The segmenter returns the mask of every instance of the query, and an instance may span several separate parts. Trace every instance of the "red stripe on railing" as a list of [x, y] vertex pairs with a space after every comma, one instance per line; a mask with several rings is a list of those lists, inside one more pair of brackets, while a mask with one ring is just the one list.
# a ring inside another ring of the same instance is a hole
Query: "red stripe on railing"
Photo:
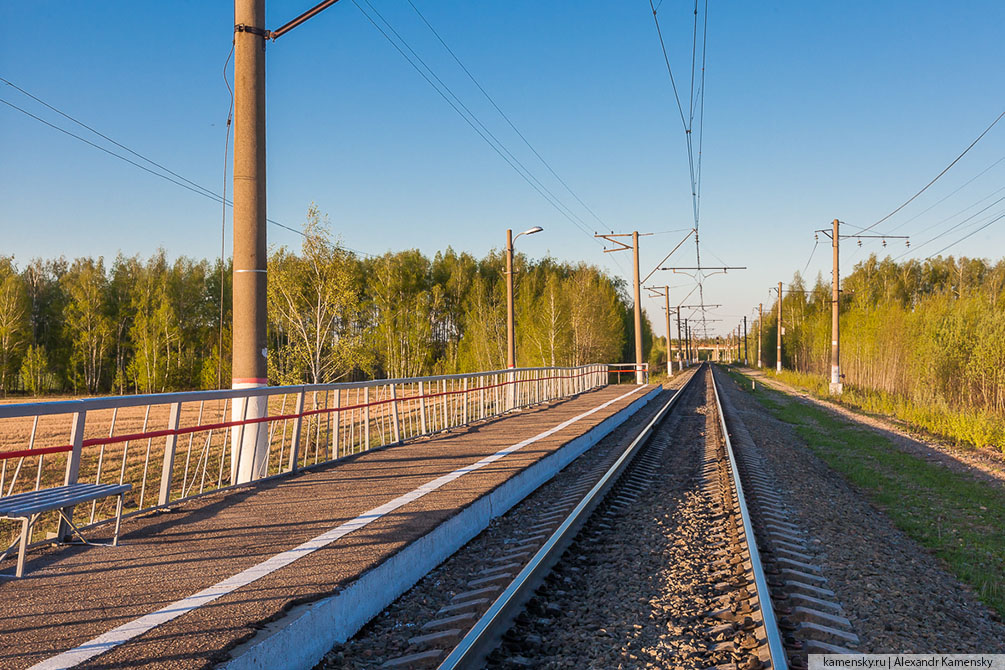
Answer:
[[63, 445], [61, 446], [47, 447], [34, 449], [22, 450], [7, 452], [0, 452], [0, 460], [22, 457], [27, 457], [45, 454], [67, 452], [72, 451], [72, 445]]
[[[410, 396], [391, 398], [353, 405], [310, 410], [306, 410], [299, 414], [278, 415], [186, 427], [113, 436], [86, 439], [81, 443], [84, 447], [108, 445], [154, 438], [185, 435], [198, 432], [293, 419], [378, 406], [396, 402], [407, 402], [482, 391], [509, 385], [554, 380], [567, 380], [595, 374], [594, 370], [573, 375], [544, 377], [535, 379], [509, 380], [498, 383], [473, 388], [425, 394], [420, 396]], [[72, 444], [53, 447], [9, 452], [0, 452], [0, 460], [25, 456], [72, 451]]]

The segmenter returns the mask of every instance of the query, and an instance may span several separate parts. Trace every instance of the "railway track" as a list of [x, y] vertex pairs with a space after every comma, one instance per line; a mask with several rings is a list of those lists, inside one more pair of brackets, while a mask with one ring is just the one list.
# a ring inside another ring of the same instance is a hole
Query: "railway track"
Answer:
[[[627, 446], [595, 457], [532, 501], [513, 511], [509, 527], [463, 557], [449, 561], [430, 577], [435, 583], [417, 591], [427, 606], [407, 606], [384, 613], [383, 621], [363, 631], [362, 655], [352, 642], [330, 654], [321, 667], [454, 668], [586, 667], [781, 668], [805, 666], [806, 653], [845, 653], [858, 641], [806, 544], [813, 539], [793, 522], [763, 460], [728, 402], [723, 402], [711, 368], [703, 365], [677, 392], [661, 398]], [[407, 629], [407, 645], [391, 655], [379, 654], [382, 630]], [[447, 593], [437, 602], [437, 586], [450, 583]]]

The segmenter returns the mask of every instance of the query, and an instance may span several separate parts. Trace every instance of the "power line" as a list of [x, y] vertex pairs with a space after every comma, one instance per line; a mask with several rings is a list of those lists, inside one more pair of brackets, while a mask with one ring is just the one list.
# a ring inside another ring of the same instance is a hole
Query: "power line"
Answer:
[[512, 121], [509, 116], [505, 113], [445, 41], [440, 34], [431, 24], [411, 0], [407, 0], [409, 4], [422, 21], [429, 29], [458, 65], [510, 127], [551, 174], [594, 219], [606, 229], [607, 225], [571, 188], [557, 173]]
[[[967, 217], [950, 227], [946, 230], [920, 244], [915, 247], [914, 251], [936, 240], [945, 236], [958, 229], [1001, 202], [1005, 201], [1005, 197], [1002, 197], [982, 209]], [[897, 258], [900, 258], [912, 252], [906, 252]], [[995, 213], [990, 216], [995, 216]]]
[[[696, 264], [701, 269], [701, 253], [698, 230], [700, 223], [700, 155], [703, 138], [703, 121], [707, 32], [707, 15], [708, 5], [707, 0], [704, 7], [701, 81], [698, 89], [701, 102], [697, 104], [699, 111], [699, 156], [695, 156], [693, 136], [693, 126], [696, 106], [695, 83], [697, 56], [698, 0], [695, 0], [693, 14], [691, 77], [689, 99], [689, 111], [686, 119], [683, 111], [658, 17], [657, 9], [650, 0], [650, 6], [664, 58], [685, 133], [692, 201], [692, 213], [694, 221]], [[704, 305], [703, 284], [703, 277], [700, 271], [696, 275], [700, 299]], [[707, 325], [703, 321], [703, 327], [707, 338]]]
[[585, 222], [577, 215], [527, 168], [509, 149], [451, 89], [422, 58], [369, 0], [363, 0], [367, 5], [387, 27], [412, 55], [468, 115], [496, 144], [508, 157], [514, 161], [533, 182], [542, 189], [564, 210], [567, 218], [572, 217], [582, 225], [584, 232], [588, 232]]
[[963, 237], [941, 249], [925, 259], [928, 260], [940, 254], [955, 245], [965, 240], [1000, 220], [1005, 218], [1005, 213], [1001, 213], [980, 227], [972, 231]]
[[1004, 186], [997, 189], [990, 194], [953, 214], [942, 219], [918, 231], [918, 235], [924, 233], [943, 224], [988, 200], [1004, 190], [1005, 190], [1005, 186]]
[[[388, 30], [401, 42], [400, 46], [356, 0], [352, 3], [378, 31], [420, 75], [490, 147], [557, 211], [585, 234], [592, 235], [586, 225], [524, 166], [467, 107], [410, 46], [373, 5], [367, 0], [363, 0], [373, 13], [386, 25]], [[405, 53], [406, 48], [411, 55]]]
[[905, 225], [915, 220], [930, 211], [943, 202], [963, 189], [977, 179], [982, 176], [1005, 160], [1005, 156], [1003, 156], [973, 177], [951, 192], [927, 208], [890, 229], [890, 232], [894, 232]]
[[[223, 388], [223, 348], [225, 288], [224, 273], [226, 241], [226, 218], [227, 209], [224, 201], [221, 207], [222, 211], [221, 222], [220, 273], [220, 301], [217, 358], [218, 378], [218, 388]], [[232, 46], [223, 67], [222, 77], [227, 88], [230, 98], [225, 130], [225, 148], [223, 160], [222, 198], [225, 202], [228, 179], [229, 151], [234, 102], [234, 92], [227, 76], [227, 69], [235, 49], [235, 44], [232, 39]]]
[[666, 66], [679, 111], [682, 124], [685, 132], [689, 132], [688, 125], [685, 119], [674, 77], [673, 76], [668, 54], [662, 34], [657, 15], [657, 8], [653, 5], [653, 1], [649, 0], [655, 25], [663, 53]]
[[52, 128], [88, 145], [160, 178], [207, 198], [219, 202], [222, 198], [208, 189], [200, 186], [194, 187], [151, 169], [139, 163], [88, 140], [79, 135], [58, 126], [0, 97], [0, 102]]
[[920, 190], [903, 203], [888, 214], [863, 230], [869, 230], [887, 220], [914, 200], [923, 193], [949, 170], [993, 128], [1005, 115], [1005, 110], [974, 140], [974, 141], [934, 178]]
[[808, 268], [810, 263], [812, 259], [816, 249], [819, 244], [819, 240], [815, 240], [814, 244], [807, 262], [802, 273], [804, 276]]
[[696, 219], [700, 216], [701, 194], [702, 164], [703, 132], [704, 128], [703, 121], [705, 89], [706, 51], [707, 37], [707, 28], [708, 0], [706, 0], [704, 10], [704, 19], [702, 56], [699, 111], [699, 132], [697, 166], [696, 203]]
[[[466, 75], [475, 85], [490, 104], [505, 121], [509, 126], [550, 173], [589, 214], [604, 228], [608, 228], [606, 222], [601, 219], [592, 208], [588, 206], [560, 175], [556, 172], [548, 161], [544, 158], [487, 91], [440, 34], [431, 23], [412, 1], [408, 0], [410, 6]], [[628, 272], [616, 257], [612, 257], [615, 263], [623, 272]], [[393, 31], [386, 19], [377, 12], [368, 1], [368, 4], [388, 26]], [[576, 220], [586, 225], [577, 215]], [[395, 31], [396, 36], [405, 41]], [[556, 198], [553, 193], [549, 190], [549, 194]], [[409, 49], [414, 55], [414, 50]], [[535, 179], [540, 185], [540, 180]], [[587, 232], [583, 227], [579, 228]]]
[[140, 159], [187, 183], [196, 188], [211, 194], [211, 191], [175, 172], [161, 164], [139, 153], [57, 108], [1, 76], [0, 81], [6, 84], [58, 114]]
[[[87, 139], [73, 132], [54, 124], [1, 97], [0, 102], [53, 129], [157, 177], [204, 197], [233, 208], [233, 201], [170, 170], [154, 160], [148, 158], [89, 126], [41, 99], [24, 90], [5, 79], [0, 80], [59, 114], [117, 146], [168, 173], [164, 174]], [[268, 223], [301, 236], [306, 236], [302, 231], [267, 217]], [[346, 249], [360, 255], [372, 257], [372, 254], [342, 245]]]

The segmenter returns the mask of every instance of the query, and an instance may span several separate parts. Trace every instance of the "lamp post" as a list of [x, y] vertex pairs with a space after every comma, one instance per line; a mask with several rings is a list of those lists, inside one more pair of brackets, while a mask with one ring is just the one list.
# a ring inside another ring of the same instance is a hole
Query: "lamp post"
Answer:
[[514, 240], [523, 235], [534, 234], [543, 231], [542, 227], [537, 226], [513, 236], [511, 229], [507, 229], [506, 260], [507, 316], [507, 368], [515, 368], [515, 328], [514, 305], [513, 276], [513, 268]]

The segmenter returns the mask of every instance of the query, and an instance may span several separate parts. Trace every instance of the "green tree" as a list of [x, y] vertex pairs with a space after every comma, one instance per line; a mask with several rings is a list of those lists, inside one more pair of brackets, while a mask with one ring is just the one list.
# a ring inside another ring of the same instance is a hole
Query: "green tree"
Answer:
[[63, 335], [63, 317], [67, 300], [61, 285], [61, 277], [66, 273], [68, 264], [64, 257], [49, 260], [33, 259], [21, 274], [27, 289], [30, 308], [31, 344], [44, 346], [50, 365], [50, 372], [56, 379], [53, 386], [62, 386], [66, 380], [69, 366], [70, 349]]
[[368, 264], [369, 274], [375, 281], [371, 282], [371, 304], [373, 323], [370, 333], [381, 366], [386, 376], [393, 378], [419, 376], [431, 370], [434, 351], [433, 326], [433, 296], [429, 289], [429, 262], [416, 250], [387, 255]]
[[133, 317], [129, 332], [134, 354], [126, 370], [135, 389], [144, 393], [162, 392], [168, 388], [168, 373], [170, 361], [168, 357], [174, 339], [179, 336], [178, 316], [167, 296], [167, 263], [164, 251], [160, 250], [145, 265], [140, 267], [131, 296], [131, 309]]
[[625, 345], [625, 328], [624, 321], [627, 308], [619, 298], [619, 291], [615, 285], [594, 268], [580, 265], [565, 282], [565, 290], [571, 298], [569, 323], [572, 339], [572, 357], [570, 363], [576, 366], [594, 362], [609, 362], [617, 360]]
[[113, 325], [109, 315], [108, 296], [108, 283], [102, 259], [78, 258], [71, 265], [69, 271], [60, 279], [68, 299], [64, 314], [64, 327], [71, 343], [70, 372], [75, 388], [79, 380], [88, 393], [97, 393], [100, 389], [102, 372], [113, 335]]
[[10, 383], [16, 382], [14, 373], [18, 368], [20, 356], [24, 349], [29, 331], [29, 305], [27, 289], [23, 279], [17, 272], [12, 257], [0, 257], [0, 390], [5, 396]]
[[28, 347], [20, 371], [21, 381], [26, 390], [33, 396], [40, 396], [51, 388], [52, 376], [44, 345], [33, 345]]
[[282, 247], [272, 253], [269, 259], [268, 303], [270, 324], [273, 331], [274, 350], [270, 352], [269, 375], [279, 383], [299, 383], [305, 380], [312, 383], [334, 382], [358, 368], [370, 367], [372, 360], [364, 346], [363, 335], [354, 328], [362, 304], [352, 255], [332, 240], [327, 217], [323, 220], [316, 205], [311, 205], [304, 228], [305, 236], [300, 256]]
[[569, 329], [570, 313], [570, 298], [565, 291], [563, 275], [560, 269], [546, 266], [543, 272], [538, 272], [535, 282], [526, 282], [520, 295], [518, 327], [520, 348], [518, 354], [525, 364], [536, 366], [549, 366], [568, 365], [572, 358], [572, 337]]

